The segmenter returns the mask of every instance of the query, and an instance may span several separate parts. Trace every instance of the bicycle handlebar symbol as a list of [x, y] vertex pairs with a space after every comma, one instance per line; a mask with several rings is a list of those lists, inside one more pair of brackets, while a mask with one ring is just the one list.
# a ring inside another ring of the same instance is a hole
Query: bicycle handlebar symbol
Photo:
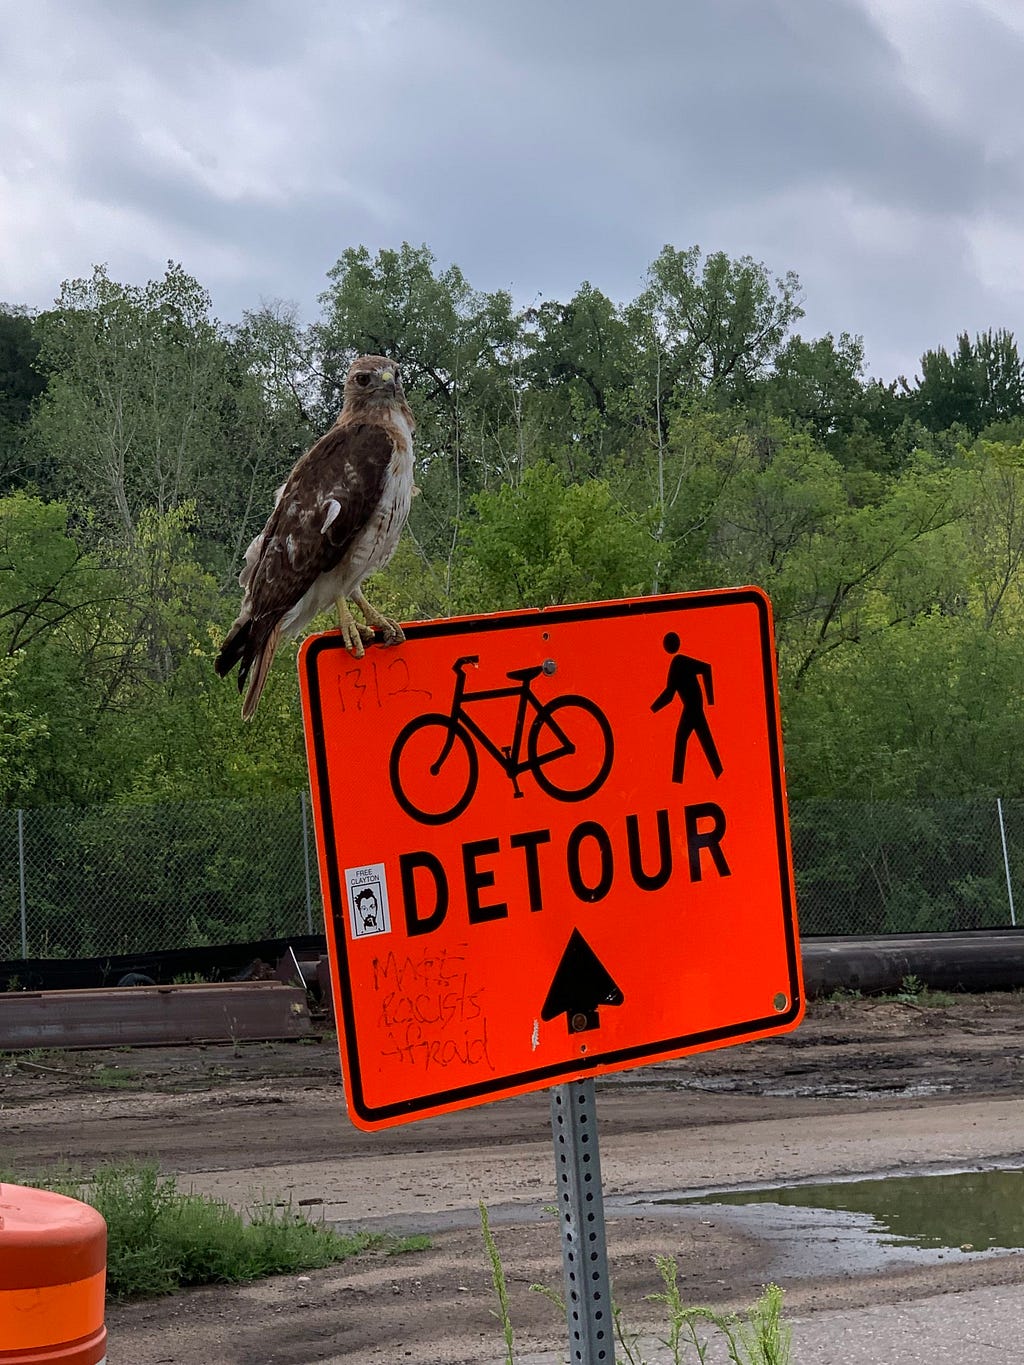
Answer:
[[[478, 746], [493, 757], [511, 781], [517, 798], [523, 796], [517, 778], [528, 771], [547, 795], [565, 802], [582, 801], [601, 788], [611, 768], [613, 753], [612, 727], [599, 707], [586, 697], [568, 694], [542, 701], [532, 688], [534, 678], [554, 670], [544, 665], [512, 670], [505, 675], [515, 686], [469, 690], [465, 667], [479, 663], [479, 656], [463, 656], [452, 665], [456, 678], [450, 713], [421, 714], [403, 728], [392, 747], [389, 764], [391, 786], [401, 809], [418, 822], [437, 825], [456, 819], [472, 801], [479, 779]], [[511, 746], [497, 746], [467, 709], [471, 704], [508, 697], [518, 699]]]

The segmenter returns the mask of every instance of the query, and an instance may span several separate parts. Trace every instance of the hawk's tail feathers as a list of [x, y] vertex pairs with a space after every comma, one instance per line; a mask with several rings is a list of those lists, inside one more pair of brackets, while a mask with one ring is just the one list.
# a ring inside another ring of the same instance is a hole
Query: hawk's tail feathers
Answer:
[[250, 719], [256, 710], [281, 633], [280, 622], [267, 631], [255, 630], [252, 618], [237, 621], [225, 639], [214, 663], [215, 670], [219, 676], [225, 677], [238, 665], [238, 691], [243, 692], [248, 687], [242, 709], [243, 719]]
[[215, 671], [221, 677], [226, 677], [235, 665], [241, 663], [238, 682], [239, 690], [243, 688], [245, 675], [251, 663], [252, 639], [252, 622], [250, 617], [235, 623], [226, 637], [214, 662]]
[[252, 667], [252, 674], [242, 708], [242, 719], [247, 720], [251, 719], [257, 708], [279, 640], [282, 626], [278, 622], [272, 629], [252, 657], [246, 660], [239, 675], [240, 685], [244, 682]]

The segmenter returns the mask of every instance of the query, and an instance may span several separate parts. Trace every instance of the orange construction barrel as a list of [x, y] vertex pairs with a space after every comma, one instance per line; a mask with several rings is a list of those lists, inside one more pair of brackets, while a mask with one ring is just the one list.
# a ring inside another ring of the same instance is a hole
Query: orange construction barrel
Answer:
[[0, 1188], [0, 1364], [5, 1365], [102, 1365], [106, 1358], [106, 1332], [104, 1317], [107, 1229], [102, 1216], [88, 1204], [48, 1191], [1, 1183]]

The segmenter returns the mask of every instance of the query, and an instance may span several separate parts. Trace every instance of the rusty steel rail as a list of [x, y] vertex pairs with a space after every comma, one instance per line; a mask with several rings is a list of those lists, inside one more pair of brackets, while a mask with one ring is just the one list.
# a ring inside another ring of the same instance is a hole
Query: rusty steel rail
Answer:
[[266, 981], [217, 984], [189, 984], [43, 992], [7, 992], [0, 995], [0, 1052], [41, 1048], [71, 1048], [160, 1045], [217, 1042], [288, 1040], [308, 1037], [313, 1031], [306, 991], [298, 986]]

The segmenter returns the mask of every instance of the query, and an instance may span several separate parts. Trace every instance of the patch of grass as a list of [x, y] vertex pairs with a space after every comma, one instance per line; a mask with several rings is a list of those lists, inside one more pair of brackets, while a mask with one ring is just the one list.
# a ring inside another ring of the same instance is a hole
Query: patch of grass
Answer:
[[935, 1008], [952, 1006], [958, 1003], [959, 997], [953, 993], [925, 988], [917, 998], [917, 1002], [920, 1006]]
[[915, 974], [907, 974], [901, 980], [899, 990], [892, 993], [886, 993], [865, 997], [859, 989], [842, 987], [838, 987], [822, 999], [829, 1003], [841, 1003], [853, 1001], [870, 1000], [880, 1003], [898, 1003], [916, 1005], [924, 1007], [945, 1007], [957, 1003], [958, 997], [948, 992], [932, 989]]
[[91, 1178], [68, 1173], [32, 1178], [20, 1182], [53, 1190], [94, 1206], [103, 1216], [108, 1226], [107, 1290], [112, 1299], [129, 1299], [167, 1294], [181, 1288], [214, 1282], [239, 1283], [271, 1275], [325, 1267], [370, 1249], [391, 1253], [423, 1249], [430, 1242], [423, 1238], [397, 1238], [367, 1233], [344, 1235], [288, 1210], [258, 1204], [246, 1219], [227, 1204], [196, 1194], [181, 1194], [172, 1178], [161, 1177], [155, 1164], [118, 1164], [99, 1168]]
[[36, 1047], [3, 1054], [15, 1060], [22, 1060], [39, 1065], [66, 1065], [69, 1060], [67, 1053], [59, 1049], [48, 1049], [40, 1047]]
[[62, 1051], [36, 1048], [0, 1053], [0, 1059], [13, 1070], [23, 1070], [27, 1072], [77, 1077], [79, 1073], [71, 1056]]
[[941, 991], [934, 991], [916, 975], [908, 974], [902, 978], [899, 991], [891, 998], [900, 1003], [917, 1005], [924, 1007], [944, 1007], [956, 1003], [956, 997], [950, 993]]
[[846, 1001], [863, 999], [862, 993], [859, 989], [840, 986], [835, 988], [825, 999], [829, 1002], [841, 1003]]
[[105, 1089], [133, 1090], [141, 1087], [141, 1080], [137, 1075], [116, 1066], [101, 1064], [94, 1068], [88, 1078], [91, 1083]]

